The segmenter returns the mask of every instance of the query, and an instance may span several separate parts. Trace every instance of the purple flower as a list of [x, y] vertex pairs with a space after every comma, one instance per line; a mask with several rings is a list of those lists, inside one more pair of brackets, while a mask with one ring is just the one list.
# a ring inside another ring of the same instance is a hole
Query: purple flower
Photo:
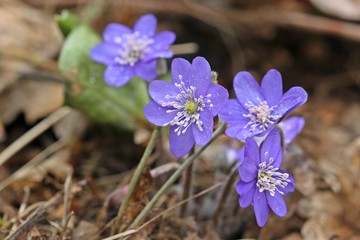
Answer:
[[[305, 120], [303, 117], [295, 116], [294, 117], [290, 117], [281, 121], [278, 125], [282, 132], [285, 150], [286, 150], [286, 148], [301, 131], [303, 128], [305, 124]], [[234, 153], [230, 152], [230, 150], [228, 150], [232, 157], [236, 159], [239, 163], [240, 165], [244, 160], [244, 146], [237, 151], [233, 149], [231, 150], [236, 152]], [[256, 144], [260, 145], [264, 139], [266, 139], [266, 136], [262, 136], [264, 137], [253, 139], [258, 143]]]
[[254, 208], [256, 219], [259, 226], [262, 227], [266, 224], [270, 210], [270, 209], [279, 216], [285, 216], [287, 209], [283, 196], [294, 191], [294, 180], [289, 174], [279, 169], [282, 162], [283, 156], [281, 145], [281, 140], [280, 135], [277, 129], [273, 129], [265, 139], [260, 149], [255, 141], [251, 138], [246, 139], [244, 159], [242, 164], [239, 167], [240, 179], [236, 186], [236, 190], [240, 196], [239, 203], [242, 208], [247, 208], [252, 202]]
[[209, 64], [203, 57], [196, 57], [191, 64], [184, 59], [178, 58], [173, 60], [171, 68], [172, 82], [156, 80], [152, 82], [149, 87], [149, 93], [152, 99], [145, 107], [144, 111], [145, 115], [150, 122], [158, 126], [170, 126], [170, 151], [177, 157], [181, 157], [188, 153], [195, 143], [201, 146], [209, 142], [211, 138], [214, 124], [213, 119], [223, 107], [228, 98], [228, 93], [226, 89], [219, 85], [211, 85], [211, 69]]
[[273, 129], [279, 121], [295, 108], [303, 104], [307, 101], [307, 94], [303, 88], [299, 87], [293, 87], [284, 94], [282, 88], [282, 79], [280, 74], [277, 70], [272, 69], [265, 75], [260, 86], [249, 72], [239, 72], [234, 79], [234, 88], [237, 98], [229, 100], [219, 115], [222, 119], [230, 125], [226, 130], [226, 134], [232, 138], [236, 138], [240, 140], [244, 140], [249, 137], [258, 136], [263, 136]]
[[92, 59], [103, 64], [108, 65], [104, 74], [104, 78], [107, 84], [116, 87], [120, 87], [126, 84], [132, 78], [136, 75], [147, 81], [155, 79], [157, 75], [156, 68], [156, 60], [159, 58], [170, 58], [174, 54], [168, 48], [175, 40], [175, 34], [169, 31], [165, 31], [155, 34], [157, 23], [156, 19], [151, 13], [143, 16], [136, 22], [133, 30], [122, 24], [112, 23], [107, 26], [103, 34], [104, 41], [91, 48], [90, 55]]

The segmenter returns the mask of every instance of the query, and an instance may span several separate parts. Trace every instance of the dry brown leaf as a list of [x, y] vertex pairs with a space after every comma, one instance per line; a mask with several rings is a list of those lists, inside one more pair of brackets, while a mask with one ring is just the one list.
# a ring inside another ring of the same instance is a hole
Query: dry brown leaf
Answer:
[[52, 14], [31, 7], [16, 0], [6, 0], [0, 2], [0, 32], [2, 33], [0, 37], [0, 48], [2, 52], [7, 51], [6, 53], [10, 54], [15, 52], [32, 54], [32, 56], [23, 56], [26, 57], [34, 57], [45, 60], [49, 57], [53, 56], [57, 53], [62, 42], [62, 38], [53, 18]]
[[24, 80], [18, 80], [21, 74], [32, 72], [35, 65], [45, 63], [47, 64], [51, 57], [54, 57], [59, 50], [62, 42], [62, 37], [55, 23], [51, 14], [30, 7], [16, 0], [10, 1], [2, 1], [0, 4], [0, 53], [2, 57], [0, 61], [0, 119], [5, 124], [10, 123], [20, 112], [25, 112], [26, 120], [31, 123], [40, 118], [45, 116], [53, 111], [63, 104], [63, 94], [64, 96], [63, 84], [55, 83], [50, 81], [39, 81], [39, 79], [31, 78]]
[[280, 239], [283, 240], [303, 240], [303, 239], [299, 233], [292, 233], [288, 235]]
[[296, 189], [301, 193], [306, 196], [313, 194], [316, 190], [316, 180], [318, 177], [318, 175], [315, 162], [311, 158], [305, 154], [301, 148], [296, 145], [291, 145], [287, 148], [286, 157], [283, 166], [285, 169], [289, 169], [292, 173], [296, 183]]
[[[127, 208], [127, 210], [123, 218], [123, 224], [120, 228], [121, 231], [129, 225], [137, 216], [143, 208], [149, 201], [149, 195], [154, 189], [154, 181], [152, 177], [151, 178], [150, 169], [146, 167], [143, 171], [140, 181], [136, 187], [130, 199], [129, 204]], [[147, 227], [135, 235], [138, 236], [142, 235], [141, 236], [146, 232], [147, 235], [151, 232], [152, 228]]]
[[86, 221], [80, 221], [80, 222], [74, 229], [72, 233], [72, 239], [83, 240], [93, 239], [97, 239], [99, 236], [99, 230], [97, 226], [94, 223]]
[[198, 227], [196, 222], [193, 217], [189, 217], [181, 218], [174, 216], [167, 216], [161, 223], [158, 235], [157, 234], [156, 239], [172, 239], [176, 240], [189, 239], [198, 239]]
[[5, 124], [12, 122], [17, 115], [21, 112], [25, 113], [26, 122], [32, 123], [38, 119], [46, 116], [63, 105], [64, 98], [63, 85], [58, 83], [50, 82], [45, 82], [33, 80], [28, 80], [15, 83], [2, 94], [0, 96], [0, 113], [2, 120]]
[[303, 217], [309, 218], [324, 214], [329, 214], [335, 216], [340, 216], [343, 214], [344, 210], [342, 199], [337, 195], [329, 191], [325, 191], [321, 192], [318, 192], [308, 198], [304, 198], [300, 200], [298, 207], [298, 214]]
[[206, 234], [204, 238], [204, 240], [221, 240], [221, 238], [218, 234], [218, 233], [215, 228], [212, 224], [208, 224], [210, 225], [207, 225], [206, 230]]
[[53, 129], [57, 137], [63, 139], [75, 140], [79, 140], [86, 130], [89, 124], [88, 118], [87, 118], [80, 112], [76, 110], [72, 109], [71, 108], [71, 112], [67, 116], [63, 118], [54, 125]]
[[349, 227], [341, 222], [337, 218], [330, 215], [324, 214], [320, 214], [308, 220], [303, 226], [301, 230], [301, 233], [304, 239], [304, 240], [323, 239], [349, 239], [351, 237], [356, 235]]
[[59, 179], [65, 179], [69, 173], [73, 171], [72, 166], [68, 162], [70, 157], [70, 153], [68, 149], [64, 149], [57, 152], [53, 155], [47, 159], [43, 161], [40, 165], [34, 168], [19, 172], [19, 174], [17, 177], [18, 180], [25, 180], [29, 182], [41, 182], [47, 175], [47, 173], [51, 173]]

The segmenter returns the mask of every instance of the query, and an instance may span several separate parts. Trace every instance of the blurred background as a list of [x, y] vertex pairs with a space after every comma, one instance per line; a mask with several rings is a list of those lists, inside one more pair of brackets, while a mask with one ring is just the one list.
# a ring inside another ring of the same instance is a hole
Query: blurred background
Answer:
[[[252, 209], [239, 209], [237, 192], [232, 188], [225, 199], [220, 197], [220, 188], [192, 201], [189, 205], [186, 217], [179, 217], [176, 210], [163, 216], [132, 237], [136, 239], [238, 239], [243, 238], [266, 239], [360, 239], [360, 23], [360, 0], [354, 0], [171, 0], [48, 0], [1, 0], [0, 6], [0, 238], [4, 239], [17, 229], [23, 231], [11, 239], [89, 239], [102, 239], [110, 236], [111, 219], [115, 216], [134, 168], [139, 160], [151, 133], [151, 126], [140, 121], [130, 126], [119, 122], [105, 125], [101, 115], [91, 114], [91, 100], [73, 103], [70, 99], [85, 90], [70, 81], [78, 72], [61, 72], [58, 67], [58, 59], [66, 38], [59, 29], [56, 21], [64, 10], [69, 10], [101, 36], [104, 27], [112, 21], [131, 26], [144, 13], [153, 13], [158, 19], [158, 31], [169, 30], [176, 32], [177, 38], [173, 49], [175, 56], [191, 60], [197, 56], [205, 56], [214, 71], [218, 72], [218, 81], [229, 90], [233, 99], [232, 81], [237, 71], [250, 71], [259, 81], [270, 68], [281, 71], [285, 90], [293, 86], [302, 86], [309, 94], [308, 103], [294, 112], [306, 119], [305, 129], [288, 149], [284, 167], [295, 176], [296, 192], [287, 197], [288, 213], [283, 219], [271, 214], [268, 224], [263, 229], [257, 228]], [[226, 156], [228, 146], [237, 149], [241, 144], [224, 136], [202, 155], [195, 167], [195, 193], [222, 181], [235, 185], [237, 178], [228, 178], [232, 163]], [[179, 165], [179, 161], [171, 157], [164, 136], [152, 156], [150, 167], [146, 172], [133, 200], [133, 209], [126, 215], [129, 221]], [[178, 182], [154, 212], [159, 213], [180, 201], [181, 183]], [[28, 218], [45, 201], [47, 212], [36, 219]], [[26, 219], [33, 219], [25, 227], [20, 224]]]

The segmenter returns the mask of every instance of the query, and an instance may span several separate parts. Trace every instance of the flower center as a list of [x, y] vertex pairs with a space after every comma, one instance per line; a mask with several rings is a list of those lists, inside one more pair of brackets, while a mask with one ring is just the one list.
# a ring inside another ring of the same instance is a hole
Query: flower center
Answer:
[[150, 50], [149, 47], [154, 41], [154, 40], [149, 38], [146, 36], [141, 36], [139, 32], [135, 32], [130, 34], [125, 34], [124, 33], [123, 38], [117, 38], [116, 37], [115, 42], [121, 45], [121, 48], [118, 50], [119, 56], [115, 57], [115, 61], [122, 65], [127, 65], [134, 66], [139, 60], [143, 59], [146, 53]]
[[164, 97], [170, 101], [162, 103], [162, 107], [168, 107], [167, 113], [177, 112], [176, 117], [165, 125], [178, 126], [174, 131], [179, 135], [186, 132], [189, 127], [193, 124], [201, 131], [203, 131], [203, 123], [200, 119], [200, 115], [203, 110], [207, 107], [213, 107], [210, 97], [211, 97], [211, 94], [206, 95], [205, 97], [201, 95], [197, 97], [196, 94], [196, 87], [192, 86], [187, 87], [182, 80], [182, 75], [179, 75], [180, 83], [175, 83], [175, 86], [179, 89], [179, 93], [174, 96], [167, 95]]
[[283, 195], [284, 193], [278, 188], [285, 188], [291, 180], [289, 179], [289, 175], [288, 173], [284, 173], [278, 172], [279, 168], [275, 168], [271, 165], [273, 162], [273, 158], [269, 158], [269, 162], [268, 166], [265, 161], [259, 164], [258, 174], [257, 178], [257, 182], [256, 184], [259, 189], [259, 192], [263, 192], [265, 190], [269, 191], [270, 195], [274, 197], [276, 191]]
[[185, 105], [185, 108], [184, 108], [186, 112], [190, 114], [194, 114], [197, 110], [198, 109], [198, 105], [195, 102], [191, 101], [187, 101]]
[[255, 105], [251, 102], [246, 103], [245, 106], [248, 107], [249, 114], [243, 114], [244, 117], [246, 117], [250, 118], [250, 120], [245, 127], [250, 126], [250, 131], [255, 131], [257, 127], [261, 129], [263, 131], [267, 130], [267, 128], [278, 120], [281, 116], [272, 114], [273, 110], [273, 107], [269, 108], [267, 101], [260, 101], [259, 99], [260, 104], [259, 105]]

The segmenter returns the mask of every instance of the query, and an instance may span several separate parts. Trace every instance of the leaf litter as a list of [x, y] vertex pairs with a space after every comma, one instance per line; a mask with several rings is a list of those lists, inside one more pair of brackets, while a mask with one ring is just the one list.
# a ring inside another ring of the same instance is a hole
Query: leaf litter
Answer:
[[[296, 192], [287, 198], [288, 213], [282, 220], [271, 214], [268, 224], [262, 229], [257, 228], [252, 209], [239, 209], [238, 196], [232, 187], [224, 201], [215, 226], [211, 218], [219, 203], [221, 191], [211, 191], [188, 202], [189, 209], [185, 218], [180, 218], [178, 207], [164, 214], [136, 233], [129, 233], [132, 239], [228, 239], [243, 238], [266, 239], [360, 239], [360, 201], [360, 130], [359, 126], [360, 110], [359, 86], [354, 73], [359, 66], [357, 56], [347, 49], [356, 48], [356, 43], [344, 40], [341, 34], [330, 37], [308, 32], [306, 27], [295, 32], [286, 27], [278, 28], [276, 21], [270, 17], [270, 28], [263, 27], [257, 20], [229, 19], [235, 30], [235, 37], [220, 31], [206, 20], [204, 13], [210, 3], [205, 1], [202, 9], [197, 5], [187, 5], [180, 1], [164, 4], [163, 8], [155, 7], [155, 1], [137, 2], [132, 6], [125, 3], [122, 9], [114, 2], [109, 1], [108, 14], [95, 22], [99, 29], [109, 20], [131, 22], [132, 16], [145, 11], [156, 11], [163, 21], [173, 15], [168, 22], [164, 21], [160, 27], [177, 29], [179, 39], [197, 41], [207, 51], [219, 72], [220, 80], [229, 87], [232, 74], [229, 61], [220, 61], [219, 56], [229, 56], [229, 53], [215, 51], [213, 43], [232, 50], [232, 54], [240, 54], [247, 62], [246, 66], [258, 73], [266, 71], [273, 61], [288, 74], [288, 86], [295, 82], [311, 91], [310, 102], [295, 113], [305, 117], [307, 122], [304, 130], [294, 144], [290, 146], [284, 164], [285, 170], [291, 172], [296, 181]], [[128, 182], [147, 141], [147, 125], [134, 130], [145, 135], [135, 142], [133, 133], [116, 127], [95, 124], [83, 113], [73, 111], [50, 129], [44, 131], [0, 167], [0, 185], [9, 178], [14, 179], [0, 191], [0, 239], [99, 239], [111, 237], [111, 224], [126, 191]], [[41, 4], [35, 8], [21, 1], [5, 1], [0, 4], [0, 28], [4, 34], [0, 38], [1, 53], [0, 64], [0, 119], [4, 138], [0, 145], [1, 152], [39, 121], [63, 105], [64, 99], [63, 75], [54, 67], [62, 43], [62, 39], [52, 19], [52, 11], [45, 11]], [[154, 152], [151, 166], [143, 173], [143, 177], [131, 201], [122, 226], [123, 232], [148, 200], [170, 175], [174, 167], [157, 172], [155, 176], [150, 175], [154, 169], [168, 163], [178, 166], [179, 162], [171, 157], [166, 146], [161, 146]], [[225, 162], [225, 138], [221, 138], [196, 161], [194, 175], [194, 194], [225, 180], [232, 168]], [[174, 185], [153, 210], [148, 220], [181, 201], [182, 186], [181, 181]], [[288, 11], [289, 5], [274, 2], [272, 6], [240, 0], [234, 11], [257, 14], [256, 9], [277, 8]], [[296, 1], [290, 1], [297, 10], [309, 15], [312, 9], [311, 5]], [[41, 160], [14, 178], [15, 172], [32, 159], [42, 156]], [[86, 3], [59, 1], [59, 7], [75, 7], [81, 9]], [[244, 51], [227, 44], [239, 40]], [[214, 6], [224, 13], [228, 10], [224, 4]], [[53, 144], [62, 141], [62, 145], [51, 151]], [[69, 185], [65, 184], [68, 175], [73, 175]], [[121, 15], [115, 15], [115, 9], [120, 9]], [[132, 9], [133, 13], [126, 13], [125, 9]], [[210, 35], [214, 43], [206, 41]], [[270, 43], [273, 48], [267, 52]], [[192, 34], [200, 31], [203, 35]], [[311, 49], [320, 50], [316, 54]], [[325, 9], [323, 15], [328, 17]]]

